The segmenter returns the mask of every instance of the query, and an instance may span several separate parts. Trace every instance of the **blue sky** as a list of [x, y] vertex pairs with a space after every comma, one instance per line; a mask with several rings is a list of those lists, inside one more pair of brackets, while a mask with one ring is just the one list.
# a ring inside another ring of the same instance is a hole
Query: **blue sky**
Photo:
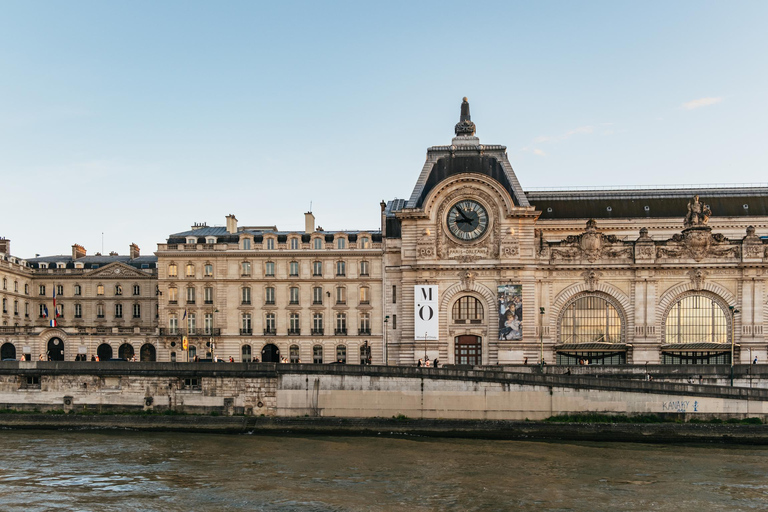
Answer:
[[768, 141], [768, 2], [358, 2], [84, 2], [0, 1], [0, 235], [11, 239], [15, 256], [68, 253], [73, 242], [83, 244], [91, 254], [103, 250], [124, 253], [134, 241], [148, 254], [171, 233], [184, 230], [194, 223], [223, 224], [225, 215], [234, 213], [242, 225], [275, 225], [284, 230], [300, 230], [311, 202], [318, 224], [328, 230], [379, 228], [379, 200], [409, 197], [429, 146], [450, 143], [462, 96], [468, 97], [482, 143], [505, 145], [523, 188], [767, 182]]

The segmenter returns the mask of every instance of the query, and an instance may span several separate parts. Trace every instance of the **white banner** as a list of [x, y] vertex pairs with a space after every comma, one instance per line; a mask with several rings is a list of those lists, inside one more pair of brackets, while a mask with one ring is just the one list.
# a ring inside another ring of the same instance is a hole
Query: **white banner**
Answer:
[[415, 285], [414, 296], [415, 311], [414, 334], [415, 340], [438, 340], [439, 323], [438, 318], [438, 285]]

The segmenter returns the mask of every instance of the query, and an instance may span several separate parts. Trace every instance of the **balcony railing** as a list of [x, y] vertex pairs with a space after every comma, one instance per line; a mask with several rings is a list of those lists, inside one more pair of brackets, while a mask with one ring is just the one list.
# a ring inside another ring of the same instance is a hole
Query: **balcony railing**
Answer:
[[252, 329], [240, 329], [240, 335], [243, 336], [248, 336], [252, 335], [253, 332]]
[[371, 335], [371, 329], [369, 328], [362, 328], [358, 329], [358, 335]]
[[275, 300], [269, 300], [269, 299], [265, 301], [265, 305], [275, 305]]
[[321, 305], [323, 304], [322, 300], [314, 300], [313, 303], [313, 305]]
[[324, 335], [324, 329], [322, 328], [318, 329], [312, 329], [311, 332], [312, 335], [317, 335], [321, 336]]
[[340, 328], [342, 329], [336, 328], [334, 332], [336, 336], [337, 335], [347, 335], [347, 329], [345, 328]]
[[301, 334], [301, 330], [299, 329], [289, 329], [288, 332], [289, 335], [299, 335]]
[[272, 328], [267, 328], [263, 330], [263, 334], [266, 336], [276, 336], [276, 330]]
[[241, 305], [251, 305], [251, 301], [249, 300], [243, 300], [241, 303]]

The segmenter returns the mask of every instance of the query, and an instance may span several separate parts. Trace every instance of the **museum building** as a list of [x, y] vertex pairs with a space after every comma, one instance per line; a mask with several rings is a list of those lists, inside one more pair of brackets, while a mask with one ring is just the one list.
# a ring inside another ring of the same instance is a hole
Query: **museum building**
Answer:
[[324, 231], [307, 212], [303, 232], [280, 231], [276, 226], [239, 226], [234, 214], [227, 216], [225, 226], [197, 225], [169, 236], [153, 256], [141, 256], [133, 244], [128, 255], [88, 256], [80, 245], [72, 246], [72, 255], [23, 258], [10, 255], [10, 241], [0, 239], [0, 273], [3, 280], [0, 344], [3, 359], [46, 355], [55, 359], [104, 358], [181, 361], [219, 357], [236, 361], [413, 365], [420, 359], [467, 365], [568, 364], [723, 364], [767, 360], [764, 330], [767, 303], [765, 285], [768, 187], [523, 190], [503, 146], [481, 144], [465, 98], [451, 144], [431, 147], [409, 197], [381, 203], [381, 227], [356, 231]]

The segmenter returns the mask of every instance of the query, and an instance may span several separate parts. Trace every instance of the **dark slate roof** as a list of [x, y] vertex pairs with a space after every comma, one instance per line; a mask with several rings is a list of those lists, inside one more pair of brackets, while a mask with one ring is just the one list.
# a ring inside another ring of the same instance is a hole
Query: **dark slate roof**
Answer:
[[[279, 237], [286, 237], [291, 234], [304, 235], [304, 231], [290, 231], [253, 229], [245, 228], [240, 230], [235, 234], [231, 234], [227, 232], [226, 227], [220, 226], [214, 227], [207, 227], [171, 234], [167, 243], [185, 243], [187, 237], [197, 237], [216, 236], [218, 242], [237, 242], [241, 234], [249, 234], [257, 237], [267, 233], [276, 235]], [[347, 230], [330, 231], [326, 230], [317, 232], [332, 237], [337, 234], [342, 234], [350, 236], [365, 233], [373, 235], [381, 232], [378, 228], [374, 230]], [[198, 243], [204, 243], [203, 240]]]
[[407, 205], [412, 208], [419, 208], [430, 191], [442, 181], [454, 175], [471, 173], [487, 175], [500, 183], [510, 195], [516, 205], [528, 206], [528, 202], [513, 171], [506, 158], [506, 153], [494, 154], [487, 154], [481, 150], [462, 153], [448, 153], [441, 148], [430, 148], [430, 152], [441, 152], [446, 154], [436, 159], [435, 163], [423, 169], [416, 186]]
[[31, 268], [40, 268], [40, 263], [52, 264], [65, 263], [67, 268], [74, 268], [75, 261], [82, 263], [85, 269], [99, 268], [115, 262], [120, 262], [138, 269], [142, 269], [142, 265], [149, 265], [149, 269], [156, 268], [157, 262], [157, 257], [153, 255], [142, 256], [132, 259], [126, 255], [118, 255], [114, 256], [106, 255], [97, 255], [85, 256], [74, 261], [71, 255], [54, 255], [31, 258], [27, 260]]
[[738, 216], [759, 216], [768, 215], [768, 187], [762, 186], [748, 187], [700, 188], [602, 190], [565, 190], [527, 191], [526, 195], [530, 203], [542, 212], [539, 219], [563, 219], [650, 218], [667, 218], [684, 217], [687, 212], [687, 205], [694, 195], [699, 195], [701, 201], [710, 206], [713, 216], [723, 217]]

